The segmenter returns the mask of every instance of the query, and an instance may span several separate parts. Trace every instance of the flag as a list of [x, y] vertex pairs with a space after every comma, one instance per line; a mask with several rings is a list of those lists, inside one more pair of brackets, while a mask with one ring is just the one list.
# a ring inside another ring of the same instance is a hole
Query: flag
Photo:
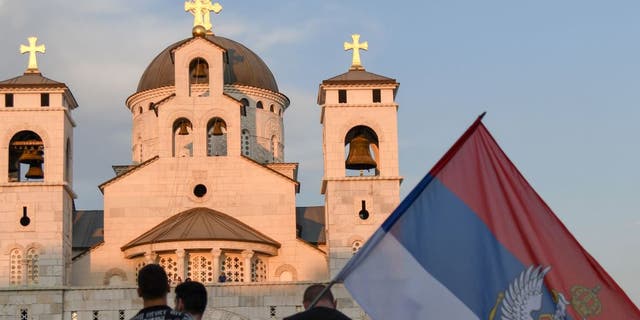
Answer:
[[606, 272], [581, 246], [528, 183], [498, 145], [482, 123], [480, 116], [415, 188], [336, 277], [335, 282], [343, 282], [354, 298], [373, 319], [438, 319], [529, 320], [594, 319], [615, 320], [640, 319], [640, 311]]

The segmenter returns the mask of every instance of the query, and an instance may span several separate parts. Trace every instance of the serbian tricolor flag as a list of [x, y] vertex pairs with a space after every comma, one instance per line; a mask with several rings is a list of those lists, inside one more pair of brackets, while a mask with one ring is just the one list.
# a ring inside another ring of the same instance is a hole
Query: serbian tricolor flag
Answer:
[[343, 282], [354, 298], [373, 319], [496, 320], [535, 320], [588, 319], [617, 320], [640, 319], [640, 311], [606, 272], [582, 247], [529, 184], [501, 149], [482, 123], [482, 115], [463, 135], [405, 199], [338, 275], [333, 282]]

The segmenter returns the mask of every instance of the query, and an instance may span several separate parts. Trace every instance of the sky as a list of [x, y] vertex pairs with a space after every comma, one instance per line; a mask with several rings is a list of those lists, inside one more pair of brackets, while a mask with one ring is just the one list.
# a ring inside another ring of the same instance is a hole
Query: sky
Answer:
[[[640, 221], [640, 107], [640, 19], [640, 2], [619, 0], [513, 1], [432, 0], [395, 2], [374, 0], [278, 1], [222, 1], [223, 13], [212, 18], [215, 33], [246, 45], [263, 58], [274, 74], [281, 90], [292, 102], [285, 114], [285, 161], [300, 163], [301, 194], [296, 198], [299, 206], [324, 204], [319, 188], [323, 170], [320, 113], [316, 98], [319, 82], [347, 71], [352, 58], [341, 46], [355, 32], [369, 43], [369, 51], [362, 53], [362, 63], [368, 71], [394, 78], [401, 83], [398, 96], [400, 170], [403, 177], [402, 196], [406, 195], [482, 111], [487, 111], [484, 122], [508, 156], [579, 241], [599, 261], [636, 303], [640, 306]], [[135, 92], [139, 78], [151, 60], [169, 44], [191, 36], [192, 16], [184, 12], [182, 0], [82, 0], [0, 0], [0, 80], [18, 76], [25, 71], [28, 57], [18, 54], [19, 44], [26, 44], [28, 36], [38, 36], [48, 52], [37, 60], [44, 76], [67, 84], [81, 106], [72, 114], [78, 125], [75, 130], [74, 187], [78, 209], [102, 209], [102, 196], [96, 186], [114, 176], [111, 164], [130, 164], [131, 117], [125, 106], [125, 99]]]

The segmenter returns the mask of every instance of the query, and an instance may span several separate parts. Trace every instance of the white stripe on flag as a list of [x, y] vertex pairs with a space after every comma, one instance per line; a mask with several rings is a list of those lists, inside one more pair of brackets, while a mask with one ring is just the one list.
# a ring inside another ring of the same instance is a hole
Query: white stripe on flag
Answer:
[[479, 320], [477, 316], [463, 303], [436, 279], [424, 269], [404, 247], [391, 234], [385, 234], [382, 239], [370, 253], [346, 278], [344, 283], [352, 295], [369, 315], [375, 320], [400, 319], [436, 319]]

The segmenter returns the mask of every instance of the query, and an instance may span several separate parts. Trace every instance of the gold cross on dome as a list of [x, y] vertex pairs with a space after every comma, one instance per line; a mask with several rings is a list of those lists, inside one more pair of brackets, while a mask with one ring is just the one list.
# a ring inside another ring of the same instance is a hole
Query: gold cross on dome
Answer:
[[23, 45], [20, 46], [20, 54], [29, 53], [29, 59], [27, 72], [34, 73], [39, 73], [36, 56], [36, 53], [40, 53], [45, 54], [45, 45], [36, 45], [37, 37], [28, 37], [29, 46]]
[[203, 26], [207, 31], [211, 31], [212, 27], [210, 16], [210, 12], [213, 12], [217, 14], [221, 12], [223, 8], [218, 2], [212, 4], [211, 0], [192, 0], [185, 2], [185, 10], [193, 14], [194, 16], [194, 27], [199, 26]]
[[361, 64], [360, 55], [360, 50], [368, 50], [368, 42], [359, 43], [360, 35], [358, 34], [352, 34], [353, 43], [344, 42], [344, 49], [345, 51], [349, 50], [353, 50], [353, 54], [352, 65], [349, 70], [364, 70], [364, 68]]

